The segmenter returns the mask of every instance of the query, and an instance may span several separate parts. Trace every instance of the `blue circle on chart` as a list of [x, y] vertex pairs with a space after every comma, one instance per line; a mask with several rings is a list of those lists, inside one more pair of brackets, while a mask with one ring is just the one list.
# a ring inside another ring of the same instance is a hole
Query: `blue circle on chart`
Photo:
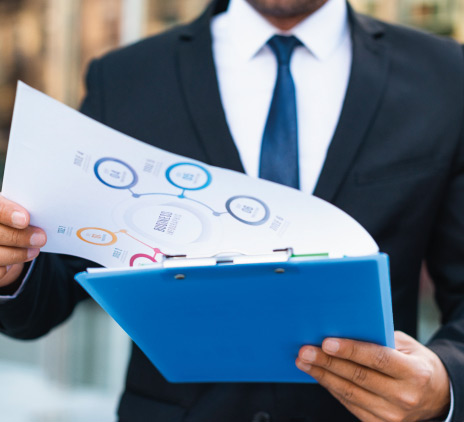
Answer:
[[129, 189], [137, 184], [138, 180], [138, 176], [133, 168], [123, 161], [115, 158], [106, 157], [100, 159], [95, 163], [94, 172], [98, 180], [106, 186], [116, 189]]
[[255, 226], [264, 224], [270, 218], [270, 211], [268, 206], [261, 200], [250, 196], [234, 196], [227, 200], [225, 206], [230, 215], [239, 221], [246, 224]]
[[194, 191], [203, 189], [210, 185], [212, 177], [209, 171], [201, 165], [185, 162], [183, 162], [174, 164], [167, 168], [165, 175], [168, 182], [174, 186], [183, 190], [189, 190]]

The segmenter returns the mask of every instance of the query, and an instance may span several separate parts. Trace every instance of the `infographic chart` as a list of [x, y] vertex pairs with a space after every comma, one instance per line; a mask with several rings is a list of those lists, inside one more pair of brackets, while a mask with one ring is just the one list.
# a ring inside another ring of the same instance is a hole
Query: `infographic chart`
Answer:
[[[330, 204], [307, 193], [184, 157], [139, 141], [95, 121], [23, 84], [19, 84], [7, 156], [2, 194], [7, 198], [22, 205], [31, 213], [31, 224], [46, 230], [48, 242], [42, 251], [80, 256], [107, 267], [136, 267], [155, 264], [167, 255], [183, 255], [189, 257], [208, 257], [229, 253], [251, 255], [268, 254], [277, 249], [292, 248], [295, 254], [328, 254], [335, 257], [369, 255], [377, 252], [378, 248], [369, 233], [347, 214]], [[168, 139], [160, 144], [170, 144]]]
[[217, 217], [225, 214], [229, 214], [237, 220], [245, 224], [254, 225], [260, 225], [267, 222], [270, 215], [270, 211], [267, 205], [259, 199], [254, 197], [243, 195], [234, 196], [227, 199], [225, 206], [226, 211], [215, 210], [205, 203], [196, 200], [192, 197], [186, 195], [186, 192], [193, 192], [205, 189], [212, 183], [212, 174], [204, 167], [195, 163], [181, 162], [169, 166], [165, 173], [166, 180], [173, 186], [179, 189], [180, 193], [176, 194], [160, 192], [142, 193], [134, 191], [138, 181], [138, 176], [135, 170], [128, 164], [121, 160], [109, 157], [105, 157], [98, 160], [95, 165], [94, 170], [96, 176], [99, 181], [110, 188], [117, 189], [124, 189], [130, 192], [133, 198], [140, 198], [146, 196], [153, 196], [158, 195], [171, 196], [200, 204], [209, 210], [213, 216]]
[[[164, 174], [165, 179], [175, 192], [143, 192], [137, 190], [137, 185], [140, 180], [136, 170], [128, 163], [116, 157], [104, 157], [97, 160], [93, 169], [96, 179], [108, 188], [128, 192], [132, 200], [129, 206], [125, 206], [122, 212], [122, 219], [128, 227], [132, 229], [132, 235], [128, 228], [112, 232], [106, 228], [98, 227], [83, 227], [76, 230], [76, 235], [81, 241], [95, 246], [110, 247], [116, 244], [121, 236], [126, 236], [143, 246], [144, 251], [148, 248], [150, 252], [132, 252], [128, 262], [131, 267], [148, 265], [158, 262], [162, 256], [166, 255], [159, 246], [165, 243], [174, 244], [178, 246], [193, 243], [200, 239], [205, 240], [209, 216], [217, 218], [226, 215], [245, 225], [256, 226], [265, 224], [270, 219], [270, 210], [267, 204], [258, 198], [246, 195], [235, 195], [226, 199], [223, 210], [213, 209], [210, 205], [195, 198], [195, 192], [209, 188], [214, 178], [206, 167], [195, 163], [185, 162], [174, 163], [167, 168]], [[163, 200], [170, 197], [174, 199], [175, 203], [167, 203]], [[196, 204], [195, 211], [186, 204]], [[146, 243], [146, 238], [151, 238], [152, 244]], [[149, 197], [148, 201], [141, 200]]]

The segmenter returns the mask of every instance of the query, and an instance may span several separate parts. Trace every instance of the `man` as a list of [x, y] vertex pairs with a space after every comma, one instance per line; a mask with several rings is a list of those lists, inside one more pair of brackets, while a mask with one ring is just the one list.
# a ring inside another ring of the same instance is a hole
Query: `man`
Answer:
[[[462, 49], [455, 42], [384, 24], [355, 13], [341, 0], [216, 0], [197, 21], [113, 53], [91, 64], [87, 79], [88, 94], [81, 111], [108, 125], [166, 150], [216, 165], [270, 178], [277, 172], [279, 180], [334, 203], [358, 220], [376, 238], [381, 250], [390, 254], [393, 304], [396, 332], [396, 350], [343, 339], [326, 339], [322, 348], [303, 346], [295, 365], [320, 381], [320, 385], [296, 384], [168, 384], [135, 345], [119, 412], [120, 421], [187, 421], [191, 422], [262, 421], [383, 421], [464, 420], [464, 61]], [[37, 255], [46, 238], [42, 230], [30, 227], [26, 209], [2, 199], [0, 203], [2, 284], [4, 297], [0, 309], [1, 331], [17, 338], [32, 338], [42, 335], [66, 318], [84, 294], [73, 281], [73, 274], [90, 264], [74, 258], [49, 254]], [[426, 260], [435, 283], [444, 324], [426, 349], [406, 334], [416, 335], [418, 279], [422, 261]], [[294, 170], [299, 158], [299, 172]]]

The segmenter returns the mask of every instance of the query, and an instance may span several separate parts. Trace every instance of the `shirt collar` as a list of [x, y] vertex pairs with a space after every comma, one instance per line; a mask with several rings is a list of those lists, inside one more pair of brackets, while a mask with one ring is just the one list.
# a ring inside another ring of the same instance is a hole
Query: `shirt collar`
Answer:
[[330, 0], [315, 12], [288, 32], [282, 32], [271, 24], [245, 0], [231, 0], [226, 13], [228, 34], [240, 58], [246, 61], [251, 60], [266, 44], [269, 39], [275, 34], [290, 35], [296, 36], [302, 43], [318, 60], [323, 61], [329, 58], [332, 53], [349, 34], [347, 7], [345, 0]]

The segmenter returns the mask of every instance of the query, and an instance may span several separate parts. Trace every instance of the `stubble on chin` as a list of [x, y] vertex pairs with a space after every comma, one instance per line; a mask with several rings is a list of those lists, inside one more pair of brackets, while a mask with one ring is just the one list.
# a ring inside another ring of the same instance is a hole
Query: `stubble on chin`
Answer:
[[329, 0], [245, 0], [262, 15], [277, 18], [292, 18], [304, 15], [310, 15]]

